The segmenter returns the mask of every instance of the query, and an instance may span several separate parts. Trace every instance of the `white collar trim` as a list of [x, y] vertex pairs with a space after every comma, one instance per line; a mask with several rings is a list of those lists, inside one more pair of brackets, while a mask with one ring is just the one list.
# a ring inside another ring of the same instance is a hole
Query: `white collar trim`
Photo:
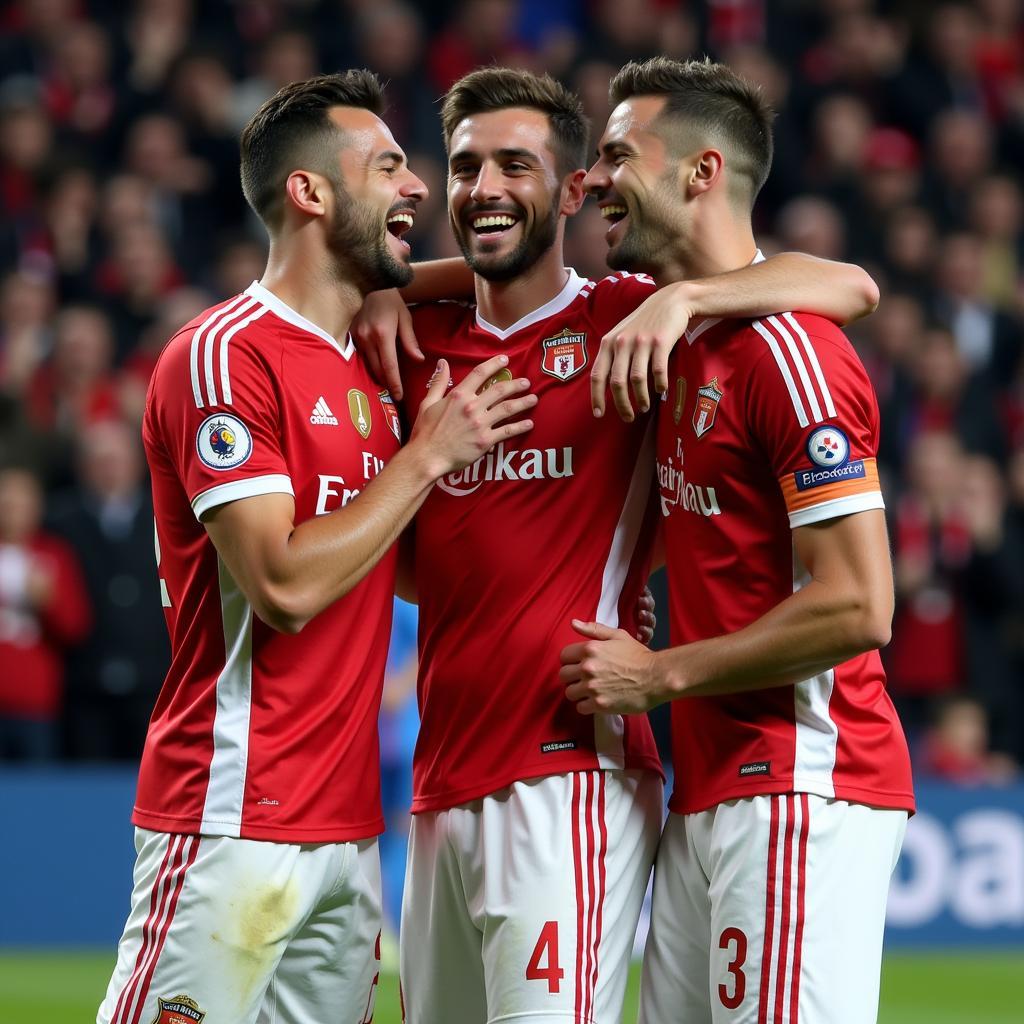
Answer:
[[[703, 319], [695, 326], [691, 329], [687, 329], [684, 334], [690, 346], [704, 333], [709, 329], [721, 322], [722, 317]], [[758, 248], [750, 265], [763, 262], [765, 258], [761, 250]]]
[[346, 340], [344, 345], [323, 329], [303, 316], [256, 280], [244, 291], [266, 306], [281, 319], [326, 341], [342, 355], [346, 360], [350, 359], [355, 347], [350, 335], [346, 335]]
[[478, 307], [475, 315], [476, 323], [479, 328], [503, 341], [515, 333], [562, 311], [572, 302], [587, 283], [586, 279], [582, 278], [571, 268], [565, 268], [568, 273], [568, 280], [560, 292], [545, 304], [529, 313], [505, 329], [499, 328], [489, 323], [481, 316]]

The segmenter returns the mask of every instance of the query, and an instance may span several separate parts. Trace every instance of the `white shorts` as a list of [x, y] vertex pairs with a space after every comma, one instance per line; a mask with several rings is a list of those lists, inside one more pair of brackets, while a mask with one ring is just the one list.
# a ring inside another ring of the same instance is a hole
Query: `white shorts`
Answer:
[[900, 850], [908, 816], [905, 811], [883, 810], [806, 794], [788, 794], [729, 801], [697, 814], [669, 814], [657, 857], [651, 923], [641, 981], [640, 1024], [867, 1024], [876, 1021], [884, 919], [889, 881]]
[[334, 844], [297, 845], [223, 837], [168, 834], [136, 829], [137, 856], [130, 914], [119, 946], [116, 966], [98, 1015], [98, 1024], [148, 1024], [205, 1019], [210, 1024], [321, 1024], [324, 1020], [371, 1021], [379, 966], [380, 872], [376, 839]]
[[632, 942], [657, 844], [663, 810], [661, 779], [652, 773], [594, 770], [521, 781], [485, 798], [445, 810], [413, 815], [400, 942], [401, 980], [407, 1024], [479, 1024], [528, 1018], [529, 1024], [620, 1024]]

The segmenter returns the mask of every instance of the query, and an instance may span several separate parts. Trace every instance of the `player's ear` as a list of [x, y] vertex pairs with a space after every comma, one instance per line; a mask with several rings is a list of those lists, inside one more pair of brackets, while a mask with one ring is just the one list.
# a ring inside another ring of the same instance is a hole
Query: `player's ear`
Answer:
[[568, 216], [574, 216], [580, 209], [586, 196], [583, 188], [583, 181], [586, 176], [586, 170], [579, 169], [574, 171], [563, 179], [561, 190], [559, 213]]
[[685, 162], [680, 166], [684, 173], [683, 186], [687, 195], [692, 198], [708, 191], [716, 185], [723, 175], [724, 169], [724, 159], [722, 153], [715, 149], [708, 149], [696, 154], [693, 162]]
[[294, 209], [308, 216], [322, 216], [326, 213], [329, 191], [326, 180], [323, 176], [309, 171], [298, 169], [291, 172], [286, 180], [285, 189], [289, 205]]

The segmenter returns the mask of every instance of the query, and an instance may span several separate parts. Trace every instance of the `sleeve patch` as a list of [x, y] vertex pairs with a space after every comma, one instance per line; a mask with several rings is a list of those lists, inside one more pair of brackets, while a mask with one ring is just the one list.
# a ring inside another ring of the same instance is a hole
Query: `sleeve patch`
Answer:
[[253, 446], [252, 435], [241, 419], [231, 414], [219, 413], [207, 417], [200, 426], [196, 438], [196, 450], [201, 461], [209, 468], [223, 471], [237, 468], [246, 462], [252, 454]]
[[826, 469], [814, 467], [799, 470], [782, 478], [780, 482], [788, 511], [792, 513], [833, 500], [859, 494], [878, 492], [880, 488], [876, 461], [873, 457], [860, 460], [847, 461], [841, 465]]

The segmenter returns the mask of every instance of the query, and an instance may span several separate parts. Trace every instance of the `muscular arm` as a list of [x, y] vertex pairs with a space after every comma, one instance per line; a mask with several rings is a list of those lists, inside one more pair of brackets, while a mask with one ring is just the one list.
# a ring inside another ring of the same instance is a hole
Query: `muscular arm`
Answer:
[[892, 574], [883, 511], [870, 510], [794, 530], [795, 551], [811, 577], [805, 586], [753, 623], [735, 633], [653, 653], [645, 650], [623, 632], [591, 623], [574, 625], [589, 641], [568, 646], [563, 653], [562, 679], [569, 684], [566, 692], [582, 712], [637, 712], [674, 699], [745, 692], [790, 684], [811, 677], [857, 655], [888, 644], [893, 606]]
[[428, 302], [443, 299], [471, 298], [474, 293], [474, 275], [464, 260], [458, 257], [447, 258], [413, 263], [414, 276], [412, 282], [399, 290], [399, 294], [406, 303]]
[[743, 268], [709, 277], [672, 283], [661, 288], [604, 336], [591, 376], [594, 415], [604, 414], [606, 389], [610, 386], [616, 410], [627, 422], [634, 417], [630, 385], [641, 412], [649, 408], [648, 372], [652, 371], [655, 390], [662, 394], [668, 387], [668, 361], [670, 353], [692, 319], [699, 317], [750, 318], [790, 310], [817, 314], [841, 324], [873, 312], [880, 296], [874, 280], [858, 266], [824, 260], [801, 253], [784, 253]]
[[[267, 494], [225, 503], [209, 513], [204, 524], [220, 556], [261, 620], [281, 632], [296, 633], [314, 616], [349, 591], [373, 568], [406, 526], [427, 495], [434, 481], [445, 473], [473, 461], [500, 440], [519, 435], [533, 427], [530, 419], [504, 422], [535, 405], [535, 396], [514, 397], [528, 385], [524, 379], [497, 384], [479, 396], [475, 392], [490, 375], [508, 363], [501, 355], [479, 365], [445, 398], [449, 369], [444, 359], [420, 409], [410, 442], [354, 500], [334, 512], [295, 524], [294, 498], [286, 494]], [[501, 389], [494, 399], [487, 397]]]

